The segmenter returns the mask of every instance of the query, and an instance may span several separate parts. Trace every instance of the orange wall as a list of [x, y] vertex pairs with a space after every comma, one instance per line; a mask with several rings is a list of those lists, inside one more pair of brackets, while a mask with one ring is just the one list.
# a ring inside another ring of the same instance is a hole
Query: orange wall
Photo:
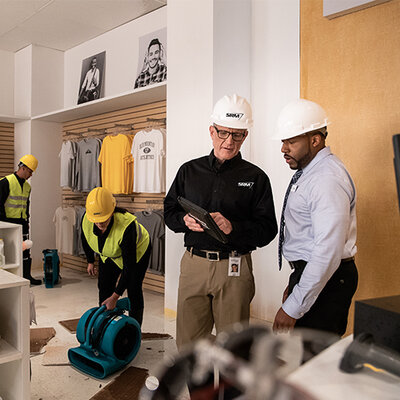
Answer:
[[[301, 0], [301, 97], [317, 102], [325, 108], [332, 122], [329, 128], [328, 143], [347, 166], [356, 184], [358, 196], [357, 209], [358, 231], [356, 263], [359, 271], [359, 285], [355, 299], [400, 295], [400, 216], [394, 175], [392, 135], [400, 132], [400, 0], [395, 0], [331, 20], [322, 17], [322, 0]], [[351, 314], [349, 332], [352, 328], [353, 317]]]

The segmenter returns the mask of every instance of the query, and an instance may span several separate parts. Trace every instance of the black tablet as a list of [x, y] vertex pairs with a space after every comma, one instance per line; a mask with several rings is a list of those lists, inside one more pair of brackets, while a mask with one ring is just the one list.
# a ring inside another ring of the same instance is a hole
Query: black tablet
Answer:
[[228, 243], [228, 240], [225, 234], [221, 231], [216, 223], [209, 213], [209, 212], [197, 205], [183, 197], [179, 196], [177, 199], [179, 203], [186, 212], [200, 224], [203, 228], [205, 232], [224, 244]]

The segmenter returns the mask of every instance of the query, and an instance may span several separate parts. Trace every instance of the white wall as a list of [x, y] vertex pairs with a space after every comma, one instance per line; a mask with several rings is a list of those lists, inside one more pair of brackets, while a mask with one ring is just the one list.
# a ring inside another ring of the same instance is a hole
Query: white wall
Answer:
[[0, 50], [0, 86], [1, 90], [0, 103], [0, 115], [5, 115], [9, 116], [14, 115], [14, 53], [6, 51]]
[[33, 261], [33, 268], [38, 268], [42, 269], [42, 250], [46, 248], [55, 248], [55, 230], [53, 221], [52, 221], [55, 210], [61, 203], [61, 189], [59, 185], [60, 179], [60, 161], [58, 157], [62, 141], [62, 136], [61, 125], [57, 123], [53, 123], [27, 120], [15, 124], [15, 154], [14, 163], [16, 167], [20, 158], [26, 154], [32, 154], [38, 159], [39, 163], [37, 169], [29, 181], [32, 187], [30, 202], [30, 234], [34, 244], [31, 253]]
[[[223, 95], [236, 93], [250, 101], [251, 97], [251, 38], [252, 28], [251, 21], [252, 7], [251, 0], [214, 0], [213, 19], [213, 103], [217, 102]], [[242, 156], [248, 160], [250, 157], [250, 153], [252, 136], [251, 131], [241, 149]]]
[[16, 168], [20, 158], [24, 155], [31, 153], [31, 122], [29, 120], [20, 122], [14, 124], [14, 164]]
[[[79, 86], [81, 74], [82, 60], [104, 51], [106, 52], [104, 91], [104, 97], [116, 95], [133, 90], [135, 80], [137, 76], [137, 71], [139, 52], [139, 37], [143, 36], [159, 29], [166, 27], [167, 21], [167, 7], [163, 7], [155, 11], [124, 25], [73, 48], [65, 52], [64, 108], [68, 108], [76, 105], [79, 91]], [[169, 54], [168, 43], [167, 45], [167, 51]]]
[[[213, 0], [168, 0], [167, 31], [168, 53], [168, 80], [167, 101], [166, 180], [168, 189], [180, 165], [186, 161], [209, 153], [211, 149], [211, 141], [208, 131], [213, 100]], [[165, 309], [170, 310], [176, 310], [177, 288], [179, 276], [179, 266], [181, 257], [184, 251], [183, 242], [183, 234], [175, 234], [167, 228], [166, 238]]]
[[14, 85], [14, 112], [18, 117], [19, 115], [29, 117], [31, 116], [32, 92], [32, 46], [28, 46], [23, 49], [15, 53], [15, 62]]
[[31, 255], [33, 260], [33, 267], [43, 269], [42, 250], [48, 248], [55, 248], [55, 229], [53, 221], [54, 212], [61, 203], [60, 172], [60, 160], [58, 156], [62, 142], [62, 130], [60, 124], [40, 121], [31, 121], [31, 151], [39, 161], [38, 167], [31, 179], [32, 190], [31, 195], [31, 238], [34, 243], [31, 251]]
[[[252, 103], [255, 121], [252, 136], [251, 146], [252, 162], [258, 165], [267, 173], [270, 178], [272, 186], [278, 225], [285, 191], [292, 174], [283, 159], [280, 149], [280, 142], [271, 139], [279, 112], [287, 102], [299, 96], [300, 79], [299, 38], [299, 1], [289, 0], [267, 0], [263, 1], [253, 0], [252, 21], [253, 30], [252, 39]], [[282, 293], [287, 284], [290, 269], [285, 261], [281, 272], [278, 271], [277, 248], [277, 237], [271, 244], [253, 253], [254, 270], [256, 282], [256, 296], [252, 303], [252, 316], [272, 321], [277, 310], [281, 306]]]
[[42, 114], [63, 108], [64, 56], [64, 52], [43, 47], [37, 46], [32, 46], [32, 109], [31, 111], [33, 116]]
[[[55, 239], [54, 225], [52, 221], [56, 205], [60, 205], [59, 168], [58, 154], [61, 146], [61, 125], [29, 120], [15, 123], [15, 166], [23, 154], [32, 154], [39, 160], [39, 166], [30, 180], [32, 188], [30, 200], [30, 232], [34, 245], [31, 252], [34, 267], [39, 267], [43, 264], [41, 250], [55, 246]], [[17, 115], [29, 116], [50, 111], [53, 107], [62, 108], [63, 74], [63, 53], [58, 51], [36, 46], [28, 46], [15, 54], [15, 111]]]

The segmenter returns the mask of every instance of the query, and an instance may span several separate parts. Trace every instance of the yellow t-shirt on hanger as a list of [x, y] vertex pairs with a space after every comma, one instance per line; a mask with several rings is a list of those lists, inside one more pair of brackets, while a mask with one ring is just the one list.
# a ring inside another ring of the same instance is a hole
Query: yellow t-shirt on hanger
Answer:
[[103, 143], [98, 160], [101, 164], [102, 186], [110, 190], [114, 194], [128, 194], [132, 192], [132, 188], [127, 187], [130, 174], [134, 173], [130, 171], [133, 167], [133, 162], [130, 150], [130, 144], [131, 142], [127, 135], [121, 134], [116, 135], [109, 135], [104, 138]]

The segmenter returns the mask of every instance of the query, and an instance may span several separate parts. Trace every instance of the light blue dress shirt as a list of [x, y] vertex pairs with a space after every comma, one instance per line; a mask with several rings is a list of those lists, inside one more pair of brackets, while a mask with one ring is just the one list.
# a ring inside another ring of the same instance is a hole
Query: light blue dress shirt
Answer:
[[285, 211], [285, 237], [283, 245], [283, 256], [289, 261], [305, 260], [307, 264], [299, 282], [282, 306], [283, 310], [293, 318], [298, 319], [304, 315], [311, 307], [326, 284], [338, 267], [342, 259], [353, 256], [357, 251], [356, 244], [356, 193], [354, 184], [343, 163], [330, 151], [330, 147], [324, 147], [303, 170], [303, 174], [292, 188], [287, 203]]

